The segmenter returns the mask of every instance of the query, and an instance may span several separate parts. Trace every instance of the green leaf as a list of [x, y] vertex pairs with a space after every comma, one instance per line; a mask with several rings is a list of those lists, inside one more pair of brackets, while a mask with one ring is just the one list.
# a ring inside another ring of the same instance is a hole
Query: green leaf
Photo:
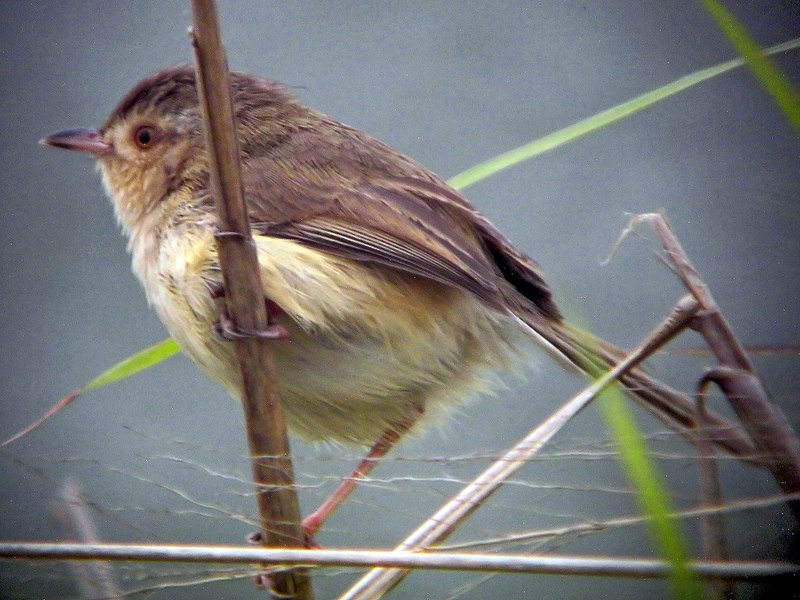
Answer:
[[81, 391], [85, 392], [99, 388], [129, 377], [179, 353], [180, 349], [177, 343], [173, 339], [169, 338], [159, 343], [142, 350], [111, 367], [89, 382]]
[[0, 447], [10, 444], [23, 437], [40, 426], [47, 420], [65, 408], [84, 393], [110, 384], [129, 377], [158, 363], [180, 352], [178, 344], [173, 339], [168, 339], [143, 350], [121, 361], [92, 380], [85, 386], [68, 394], [32, 423], [1, 443]]
[[746, 62], [760, 82], [773, 97], [778, 105], [800, 135], [800, 96], [790, 83], [775, 65], [768, 59], [766, 55], [749, 35], [747, 31], [729, 11], [717, 0], [701, 0], [704, 7], [714, 19], [720, 28], [730, 40]]
[[638, 503], [647, 516], [651, 535], [658, 546], [661, 556], [673, 566], [673, 572], [671, 581], [675, 598], [701, 600], [703, 596], [703, 588], [698, 578], [687, 566], [688, 556], [688, 545], [676, 520], [671, 516], [674, 512], [671, 508], [667, 492], [662, 483], [664, 479], [657, 466], [651, 459], [648, 453], [646, 444], [625, 401], [617, 387], [613, 386], [606, 389], [599, 398], [607, 423], [614, 437], [620, 446], [621, 460], [624, 470], [636, 489]]
[[[744, 59], [734, 59], [682, 77], [666, 85], [605, 110], [585, 119], [514, 149], [499, 155], [466, 170], [450, 179], [448, 183], [456, 189], [463, 189], [503, 170], [548, 151], [568, 143], [621, 119], [651, 106], [658, 102], [710, 79], [745, 64]], [[800, 47], [800, 37], [769, 48], [765, 53], [772, 54], [788, 51]]]

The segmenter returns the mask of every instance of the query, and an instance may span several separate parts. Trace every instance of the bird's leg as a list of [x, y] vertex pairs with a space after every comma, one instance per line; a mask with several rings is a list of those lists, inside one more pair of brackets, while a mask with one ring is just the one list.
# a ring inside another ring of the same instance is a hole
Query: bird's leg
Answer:
[[216, 303], [219, 316], [218, 320], [213, 324], [212, 331], [214, 336], [223, 341], [232, 341], [249, 338], [270, 339], [285, 339], [289, 336], [286, 328], [279, 324], [273, 322], [274, 317], [284, 312], [273, 300], [265, 299], [268, 322], [267, 328], [263, 330], [255, 330], [239, 328], [229, 314], [224, 300], [226, 293], [222, 284], [217, 284], [210, 289], [211, 297]]
[[[378, 463], [380, 459], [388, 453], [395, 444], [416, 422], [423, 413], [424, 408], [414, 405], [406, 416], [385, 430], [379, 439], [372, 447], [369, 452], [347, 479], [343, 480], [339, 486], [317, 510], [302, 521], [305, 537], [305, 544], [307, 548], [321, 548], [315, 541], [314, 537], [323, 524], [338, 507], [354, 490], [359, 480], [364, 479]], [[253, 576], [254, 584], [260, 588], [272, 589], [272, 578], [267, 572]], [[262, 533], [258, 531], [247, 535], [247, 543], [259, 546], [262, 542]]]
[[424, 411], [422, 406], [414, 405], [407, 415], [385, 430], [379, 439], [372, 447], [366, 457], [362, 460], [349, 477], [343, 480], [338, 487], [318, 509], [302, 521], [307, 547], [318, 547], [313, 538], [323, 524], [338, 507], [355, 489], [359, 481], [365, 478], [378, 463], [380, 459], [388, 453], [396, 443], [417, 421]]

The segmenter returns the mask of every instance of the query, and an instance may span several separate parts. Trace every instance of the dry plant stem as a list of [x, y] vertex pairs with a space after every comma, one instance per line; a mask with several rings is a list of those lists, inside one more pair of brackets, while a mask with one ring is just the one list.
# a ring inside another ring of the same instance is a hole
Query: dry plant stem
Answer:
[[[437, 545], [437, 551], [473, 551], [477, 548], [484, 548], [507, 547], [511, 544], [529, 544], [536, 541], [564, 540], [625, 527], [637, 526], [643, 524], [650, 518], [646, 515], [639, 514], [630, 516], [618, 517], [602, 521], [582, 522], [564, 527], [508, 534], [500, 537]], [[729, 501], [722, 505], [713, 507], [704, 506], [668, 513], [669, 518], [685, 520], [703, 517], [710, 514], [722, 514], [770, 508], [786, 503], [786, 495], [780, 495]], [[798, 494], [794, 494], [792, 499], [799, 499]]]
[[[664, 216], [658, 212], [634, 217], [629, 228], [640, 222], [648, 223], [659, 237], [670, 261], [684, 284], [699, 302], [704, 312], [698, 316], [696, 326], [714, 352], [722, 367], [711, 372], [705, 377], [718, 384], [726, 395], [731, 405], [784, 492], [790, 493], [800, 491], [800, 442], [780, 408], [769, 400], [746, 353], [714, 301], [710, 291], [691, 264]], [[796, 501], [790, 504], [796, 517], [800, 520], [800, 506]]]
[[[217, 11], [213, 0], [192, 0], [193, 18], [192, 40], [195, 54], [199, 97], [206, 129], [206, 139], [210, 158], [212, 188], [218, 211], [221, 231], [227, 234], [217, 238], [218, 249], [229, 312], [237, 326], [244, 330], [264, 331], [269, 324], [241, 181], [240, 157], [233, 112], [227, 62], [221, 41]], [[277, 388], [275, 368], [270, 343], [253, 337], [234, 341], [242, 387], [242, 397], [260, 517], [261, 535], [264, 545], [280, 547], [298, 547], [304, 544], [285, 420]], [[313, 597], [309, 577], [301, 571], [284, 571], [272, 576], [273, 591], [280, 596], [308, 599]]]
[[[716, 452], [712, 443], [702, 432], [708, 415], [705, 403], [705, 394], [708, 383], [703, 381], [698, 387], [697, 397], [698, 427], [695, 443], [698, 452], [699, 486], [702, 507], [719, 507], [723, 505], [721, 486], [716, 461]], [[725, 532], [723, 514], [716, 512], [709, 512], [701, 517], [704, 558], [722, 562], [731, 560]], [[706, 593], [707, 597], [732, 600], [737, 596], [734, 582], [729, 581], [716, 581], [709, 584]]]
[[[720, 507], [724, 504], [722, 499], [721, 486], [715, 460], [716, 454], [713, 444], [702, 433], [704, 418], [706, 414], [705, 401], [705, 390], [706, 384], [701, 384], [698, 394], [698, 428], [700, 432], [696, 437], [695, 441], [698, 451], [698, 458], [700, 479], [699, 484], [699, 492], [701, 499], [701, 506], [708, 507]], [[704, 556], [712, 560], [726, 560], [730, 559], [724, 529], [723, 516], [719, 513], [711, 512], [702, 516]]]
[[[106, 544], [83, 544], [38, 542], [8, 543], [0, 542], [0, 558], [21, 559], [103, 560], [235, 564], [306, 565], [362, 567], [373, 565], [419, 569], [521, 573], [560, 574], [564, 575], [662, 578], [672, 576], [672, 567], [666, 561], [624, 557], [553, 556], [500, 554], [494, 555], [455, 553], [427, 553], [361, 550], [322, 550], [259, 548], [232, 546]], [[757, 561], [734, 561], [727, 563], [697, 561], [688, 563], [686, 567], [702, 578], [732, 578], [746, 580], [800, 575], [800, 566], [787, 562]]]
[[670, 261], [679, 277], [687, 288], [699, 302], [705, 313], [702, 317], [703, 325], [701, 332], [717, 357], [722, 364], [733, 366], [752, 372], [754, 368], [742, 346], [738, 342], [730, 326], [713, 299], [709, 289], [691, 263], [664, 215], [660, 213], [649, 213], [633, 217], [631, 226], [640, 221], [648, 223], [659, 237]]
[[[606, 387], [635, 367], [688, 326], [699, 309], [699, 304], [689, 295], [679, 301], [673, 311], [643, 342], [612, 370], [602, 375], [583, 391], [568, 401], [487, 469], [396, 547], [396, 551], [424, 550], [443, 540], [522, 466], [554, 435]], [[408, 574], [408, 570], [376, 568], [369, 572], [341, 596], [339, 600], [362, 600], [378, 598], [389, 591]]]
[[[95, 544], [98, 538], [94, 524], [87, 510], [87, 503], [77, 485], [70, 481], [66, 481], [62, 487], [61, 492], [62, 500], [55, 503], [52, 512], [61, 523], [66, 537], [70, 539], [76, 539], [87, 544]], [[120, 600], [123, 596], [115, 580], [110, 564], [105, 561], [93, 561], [89, 562], [71, 563], [84, 598], [102, 598], [110, 600]]]
[[[767, 398], [766, 392], [756, 374], [724, 365], [710, 370], [705, 374], [701, 382], [712, 382], [718, 385], [725, 394], [734, 410], [740, 417], [762, 456], [762, 460], [772, 472], [778, 484], [785, 493], [790, 494], [800, 491], [800, 444], [795, 433], [780, 409]], [[800, 521], [800, 502], [795, 500], [788, 503], [796, 518]]]
[[42, 423], [71, 403], [83, 393], [83, 389], [79, 389], [72, 392], [63, 398], [36, 420], [32, 423], [6, 440], [0, 443], [0, 447], [6, 446], [21, 438], [40, 426]]

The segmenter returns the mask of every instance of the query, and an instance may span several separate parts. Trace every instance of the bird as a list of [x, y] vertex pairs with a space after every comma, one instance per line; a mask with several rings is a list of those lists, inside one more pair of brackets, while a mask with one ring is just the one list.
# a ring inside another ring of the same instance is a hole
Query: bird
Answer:
[[[354, 475], [360, 476], [403, 435], [434, 421], [461, 401], [491, 388], [492, 374], [515, 366], [532, 339], [560, 361], [589, 373], [596, 365], [610, 366], [623, 355], [617, 348], [585, 334], [565, 321], [538, 264], [515, 246], [462, 195], [428, 169], [370, 135], [302, 104], [284, 85], [245, 73], [231, 72], [230, 82], [241, 160], [244, 195], [253, 235], [270, 326], [262, 335], [275, 338], [273, 354], [288, 427], [304, 439], [373, 447]], [[182, 64], [161, 70], [140, 81], [123, 97], [99, 129], [77, 128], [60, 131], [41, 140], [46, 145], [92, 154], [121, 228], [127, 237], [133, 272], [141, 282], [148, 300], [172, 337], [207, 376], [221, 384], [234, 398], [239, 396], [239, 375], [229, 338], [236, 335], [235, 323], [220, 320], [219, 296], [224, 294], [215, 236], [218, 231], [195, 69]], [[639, 369], [621, 381], [648, 408], [684, 428], [694, 425], [693, 411], [682, 395]], [[312, 535], [330, 513], [324, 511], [305, 527]]]

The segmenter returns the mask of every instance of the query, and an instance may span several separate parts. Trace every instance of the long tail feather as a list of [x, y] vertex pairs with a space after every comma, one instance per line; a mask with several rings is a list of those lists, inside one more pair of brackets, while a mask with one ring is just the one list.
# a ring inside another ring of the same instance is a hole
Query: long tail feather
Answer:
[[[695, 403], [689, 396], [652, 377], [641, 368], [637, 368], [621, 378], [620, 382], [627, 393], [646, 409], [672, 429], [687, 437], [694, 435], [702, 435], [732, 455], [756, 464], [760, 463], [758, 455], [749, 437], [744, 430], [718, 414], [710, 412], [704, 415], [702, 424], [698, 422], [699, 414]], [[519, 316], [523, 322], [542, 343], [563, 363], [590, 377], [596, 377], [597, 373], [608, 370], [621, 360], [626, 354], [623, 350], [588, 333], [564, 321], [559, 321], [538, 315], [525, 314]]]

